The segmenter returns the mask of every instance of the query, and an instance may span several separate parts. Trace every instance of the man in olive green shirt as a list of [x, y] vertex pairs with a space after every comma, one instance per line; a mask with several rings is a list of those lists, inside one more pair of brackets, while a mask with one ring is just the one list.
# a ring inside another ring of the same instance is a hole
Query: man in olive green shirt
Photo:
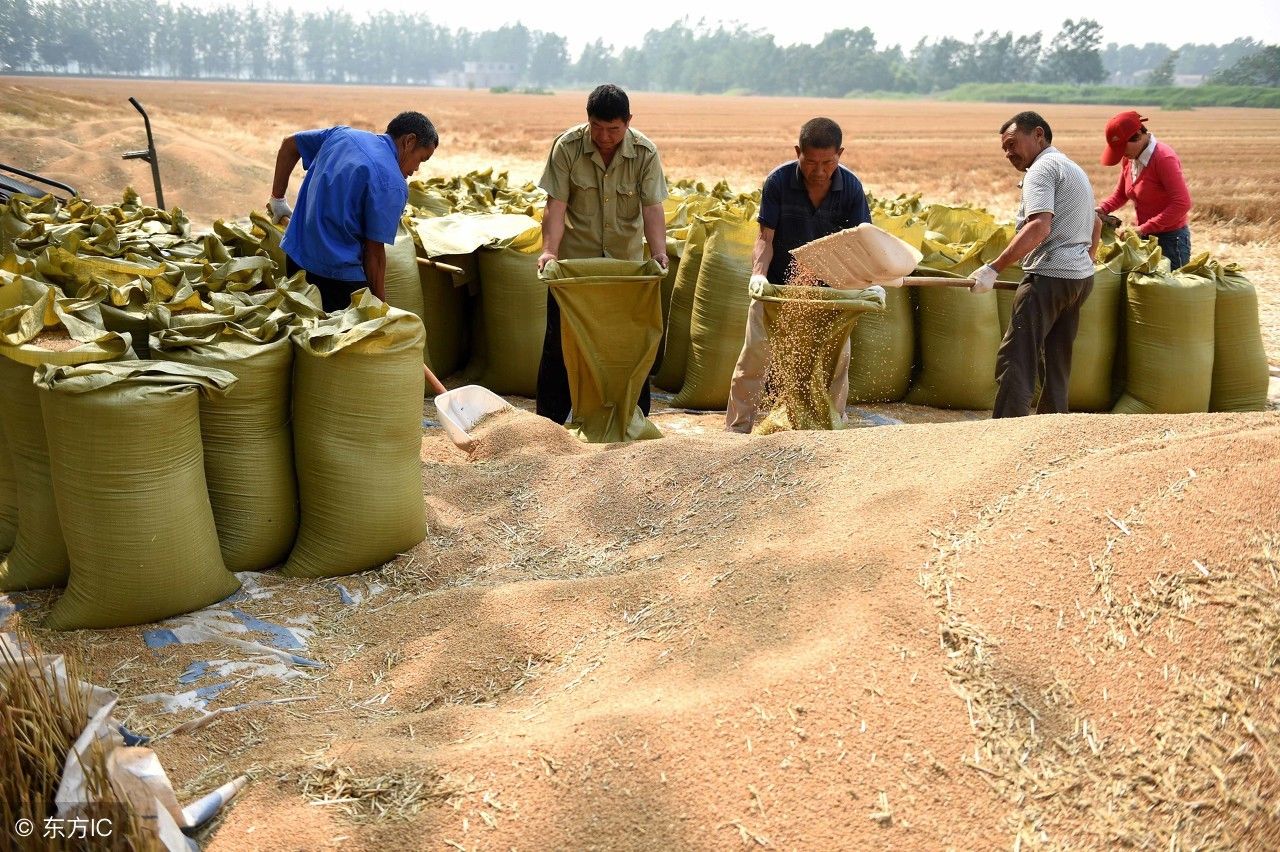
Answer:
[[[600, 257], [642, 261], [646, 239], [652, 256], [664, 270], [668, 264], [663, 204], [667, 189], [657, 149], [649, 139], [629, 126], [632, 117], [626, 93], [613, 84], [598, 86], [587, 99], [588, 122], [565, 131], [554, 142], [539, 185], [548, 195], [542, 224], [543, 252], [538, 261], [539, 271], [549, 260]], [[559, 307], [548, 291], [546, 335], [537, 380], [536, 412], [563, 425], [572, 405], [562, 350]], [[650, 390], [646, 381], [638, 405], [647, 416], [650, 408]]]

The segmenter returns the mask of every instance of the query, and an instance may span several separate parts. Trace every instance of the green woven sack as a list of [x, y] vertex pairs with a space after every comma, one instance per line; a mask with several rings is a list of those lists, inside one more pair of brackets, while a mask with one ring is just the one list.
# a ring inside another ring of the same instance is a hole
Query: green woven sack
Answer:
[[[920, 351], [921, 369], [905, 399], [907, 403], [949, 409], [983, 410], [992, 408], [996, 392], [995, 375], [996, 354], [1000, 343], [1000, 323], [998, 305], [994, 292], [976, 295], [963, 288], [931, 287], [919, 289], [916, 333]], [[923, 274], [938, 275], [935, 270]]]
[[[469, 353], [468, 288], [464, 277], [459, 278], [436, 267], [421, 265], [418, 270], [420, 289], [424, 306], [424, 320], [426, 331], [426, 362], [437, 376], [443, 380], [463, 367]], [[442, 257], [436, 259], [453, 266], [453, 259]]]
[[[386, 267], [384, 279], [384, 290], [387, 303], [395, 307], [414, 314], [426, 325], [425, 309], [422, 289], [418, 272], [417, 251], [414, 236], [402, 220], [397, 232], [395, 242], [386, 248]], [[424, 364], [426, 350], [424, 346]]]
[[1119, 264], [1114, 262], [1096, 266], [1092, 290], [1080, 309], [1078, 331], [1073, 345], [1071, 369], [1068, 388], [1068, 407], [1072, 412], [1104, 412], [1110, 410], [1116, 398], [1112, 380], [1117, 350], [1120, 340], [1120, 326], [1123, 319], [1122, 310], [1123, 277], [1119, 270]]
[[606, 258], [592, 258], [549, 262], [541, 274], [560, 307], [562, 345], [574, 415], [566, 425], [573, 434], [590, 443], [609, 443], [661, 437], [659, 430], [644, 416], [637, 404], [658, 348], [662, 329], [660, 289], [664, 271], [653, 259], [638, 262]]
[[224, 568], [206, 488], [197, 395], [221, 395], [236, 383], [235, 377], [224, 371], [157, 361], [126, 361], [70, 367], [40, 366], [35, 377], [51, 449], [51, 475], [71, 566], [67, 587], [50, 612], [44, 626], [54, 630], [97, 629], [147, 623], [200, 609], [233, 594], [241, 584]]
[[0, 400], [0, 427], [4, 432], [12, 467], [18, 513], [15, 537], [11, 551], [0, 565], [0, 592], [61, 585], [67, 577], [68, 559], [50, 477], [49, 444], [46, 436], [32, 374], [40, 364], [73, 365], [132, 356], [127, 339], [102, 329], [97, 305], [91, 302], [67, 298], [47, 284], [21, 278], [17, 283], [25, 303], [0, 313]]
[[547, 285], [538, 278], [537, 259], [541, 251], [541, 233], [539, 228], [532, 228], [519, 236], [479, 251], [480, 290], [480, 321], [483, 326], [483, 338], [477, 338], [481, 352], [473, 351], [484, 367], [476, 382], [499, 394], [516, 394], [528, 397], [536, 396], [537, 375], [545, 335]]
[[0, 428], [0, 559], [6, 554], [14, 545], [18, 520], [17, 488], [12, 460], [3, 428]]
[[233, 394], [201, 396], [199, 407], [206, 481], [224, 564], [229, 571], [264, 570], [281, 565], [292, 548], [298, 525], [298, 503], [290, 420], [290, 391], [293, 355], [289, 324], [265, 318], [265, 309], [257, 307], [229, 317], [206, 317], [202, 324], [189, 317], [182, 327], [163, 330], [151, 336], [151, 348], [158, 359], [227, 371], [238, 379]]
[[1208, 411], [1212, 388], [1214, 349], [1214, 317], [1217, 286], [1213, 279], [1162, 272], [1130, 274], [1126, 281], [1127, 314], [1127, 374], [1124, 393], [1113, 408], [1115, 413], [1190, 413]]
[[421, 542], [427, 533], [420, 461], [423, 388], [422, 353], [424, 330], [417, 316], [388, 306], [363, 289], [354, 296], [352, 308], [294, 332], [293, 431], [301, 516], [297, 539], [283, 572], [294, 577], [339, 576], [377, 567]]
[[829, 395], [829, 388], [846, 341], [860, 318], [884, 312], [886, 302], [880, 292], [871, 290], [843, 290], [811, 286], [780, 286], [766, 283], [754, 285], [749, 290], [751, 298], [762, 303], [770, 353], [768, 387], [761, 405], [769, 409], [768, 413], [752, 430], [756, 435], [791, 430], [832, 430], [844, 428], [843, 412], [833, 405]]
[[851, 351], [849, 373], [849, 402], [854, 403], [883, 403], [900, 401], [909, 390], [914, 362], [915, 340], [912, 293], [910, 287], [887, 287], [884, 311], [868, 311], [859, 317], [851, 335]]
[[684, 249], [684, 240], [675, 238], [669, 231], [667, 238], [667, 245], [668, 267], [660, 287], [663, 330], [654, 367], [654, 376], [661, 369], [663, 354], [665, 350], [667, 334], [667, 323], [669, 315], [672, 296], [680, 264], [680, 255]]
[[748, 285], [751, 273], [752, 253], [758, 230], [754, 221], [755, 205], [748, 204], [703, 217], [707, 230], [705, 249], [698, 271], [691, 323], [684, 384], [671, 403], [676, 407], [707, 410], [722, 410], [726, 407], [732, 375], [744, 342], [747, 316], [750, 304]]
[[662, 363], [653, 380], [655, 385], [672, 393], [678, 393], [685, 382], [693, 311], [698, 276], [704, 254], [707, 236], [706, 222], [695, 212], [690, 212], [690, 204], [695, 211], [701, 209], [691, 201], [680, 208], [680, 215], [688, 218], [688, 224], [683, 232], [683, 244], [681, 258], [673, 280], [671, 297], [665, 315]]
[[[1260, 411], [1266, 409], [1269, 380], [1268, 365], [1261, 335], [1257, 293], [1252, 283], [1241, 273], [1238, 264], [1210, 264], [1216, 274], [1215, 341], [1210, 411]], [[1188, 272], [1194, 261], [1182, 270]]]

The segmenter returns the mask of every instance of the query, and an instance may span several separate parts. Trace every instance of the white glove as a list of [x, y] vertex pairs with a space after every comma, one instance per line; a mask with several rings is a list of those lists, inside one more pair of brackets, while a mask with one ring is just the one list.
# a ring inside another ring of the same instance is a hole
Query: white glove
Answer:
[[754, 274], [750, 276], [749, 286], [754, 287], [757, 285], [763, 285], [768, 284], [768, 278], [764, 275]]
[[280, 224], [285, 220], [291, 218], [293, 214], [292, 208], [284, 198], [270, 198], [267, 204], [267, 208], [271, 221], [275, 224]]
[[979, 294], [988, 292], [992, 290], [996, 282], [998, 275], [997, 271], [989, 264], [979, 268], [972, 276], [975, 282], [970, 288], [972, 293]]
[[870, 298], [874, 300], [877, 299], [882, 302], [884, 302], [886, 298], [886, 293], [884, 287], [880, 285], [873, 285], [864, 289], [864, 293]]

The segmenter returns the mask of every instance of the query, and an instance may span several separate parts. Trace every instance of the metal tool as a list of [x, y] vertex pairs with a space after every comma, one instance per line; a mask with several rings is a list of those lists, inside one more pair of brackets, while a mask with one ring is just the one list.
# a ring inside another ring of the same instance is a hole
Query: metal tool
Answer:
[[158, 155], [155, 147], [150, 120], [144, 108], [134, 97], [130, 97], [129, 101], [142, 116], [144, 121], [148, 144], [147, 149], [143, 150], [128, 151], [123, 154], [122, 160], [139, 159], [150, 163], [158, 210], [166, 209], [163, 196], [158, 161]]

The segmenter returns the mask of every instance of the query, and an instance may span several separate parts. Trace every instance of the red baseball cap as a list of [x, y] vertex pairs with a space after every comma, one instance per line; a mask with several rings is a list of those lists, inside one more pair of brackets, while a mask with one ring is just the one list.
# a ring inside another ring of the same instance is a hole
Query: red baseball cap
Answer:
[[1113, 166], [1120, 162], [1124, 154], [1125, 148], [1130, 138], [1140, 130], [1142, 126], [1148, 119], [1142, 116], [1136, 111], [1129, 110], [1118, 114], [1109, 120], [1106, 126], [1105, 137], [1107, 146], [1102, 154], [1101, 161], [1102, 165]]

